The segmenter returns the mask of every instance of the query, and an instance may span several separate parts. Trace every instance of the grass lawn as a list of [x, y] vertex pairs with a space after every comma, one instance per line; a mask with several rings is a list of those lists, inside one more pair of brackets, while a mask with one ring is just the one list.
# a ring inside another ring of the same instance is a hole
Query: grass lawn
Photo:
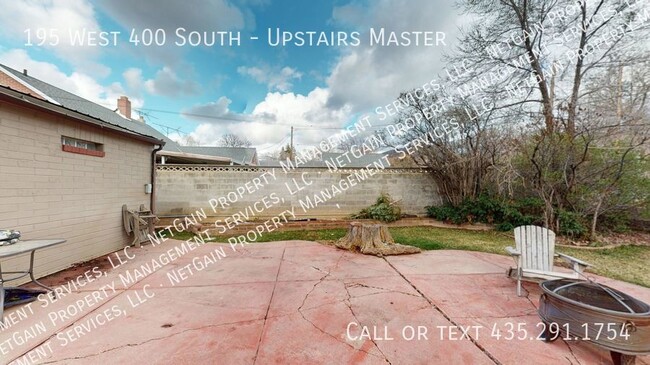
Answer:
[[[514, 246], [514, 239], [506, 233], [493, 231], [472, 231], [456, 229], [425, 227], [401, 227], [389, 229], [396, 242], [415, 246], [424, 250], [447, 249], [478, 251], [505, 255], [505, 246]], [[614, 249], [598, 250], [590, 250], [560, 247], [558, 251], [588, 262], [596, 266], [588, 270], [600, 275], [644, 286], [650, 288], [650, 247], [632, 246], [623, 246]], [[333, 229], [329, 230], [297, 231], [272, 232], [263, 235], [257, 242], [264, 242], [284, 240], [301, 240], [318, 241], [337, 240], [345, 235], [346, 229]], [[220, 236], [216, 240], [220, 242], [226, 242], [228, 236]]]
[[560, 252], [585, 260], [595, 266], [592, 271], [597, 274], [604, 276], [629, 282], [648, 287], [650, 287], [650, 246], [623, 246], [612, 249], [596, 250], [585, 250], [569, 248], [559, 248]]

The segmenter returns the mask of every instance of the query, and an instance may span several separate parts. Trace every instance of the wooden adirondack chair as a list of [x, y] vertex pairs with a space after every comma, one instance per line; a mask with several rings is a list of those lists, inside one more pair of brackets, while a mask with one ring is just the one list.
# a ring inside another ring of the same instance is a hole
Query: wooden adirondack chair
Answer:
[[[517, 227], [514, 230], [516, 248], [506, 247], [507, 252], [514, 258], [516, 264], [516, 268], [511, 268], [507, 271], [508, 276], [516, 278], [517, 282], [517, 295], [521, 296], [521, 279], [546, 280], [564, 278], [579, 278], [584, 269], [591, 265], [585, 262], [570, 256], [559, 253], [555, 254], [555, 233], [548, 229], [542, 227], [531, 225]], [[558, 272], [554, 271], [554, 258], [558, 256], [566, 260], [572, 265], [573, 273]]]

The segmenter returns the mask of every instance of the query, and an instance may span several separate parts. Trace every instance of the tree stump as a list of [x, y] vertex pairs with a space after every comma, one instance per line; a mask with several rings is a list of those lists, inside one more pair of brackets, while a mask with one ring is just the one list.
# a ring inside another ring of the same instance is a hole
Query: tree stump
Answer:
[[419, 248], [395, 243], [386, 226], [379, 224], [364, 224], [360, 222], [352, 222], [345, 237], [342, 238], [335, 243], [336, 247], [365, 254], [379, 256], [411, 254], [422, 252]]

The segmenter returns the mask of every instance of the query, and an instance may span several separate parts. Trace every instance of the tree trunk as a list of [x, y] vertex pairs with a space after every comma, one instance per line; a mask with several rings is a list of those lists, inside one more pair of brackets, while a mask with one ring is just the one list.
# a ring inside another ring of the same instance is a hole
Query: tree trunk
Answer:
[[617, 122], [619, 126], [622, 124], [623, 117], [622, 106], [622, 96], [623, 70], [623, 66], [619, 66], [618, 73], [617, 87], [616, 94], [617, 119]]
[[395, 243], [386, 226], [379, 224], [364, 224], [360, 222], [351, 222], [347, 235], [339, 240], [335, 244], [336, 247], [365, 254], [379, 256], [410, 254], [422, 252], [419, 248]]
[[603, 197], [601, 194], [601, 196], [594, 211], [592, 221], [590, 233], [590, 239], [592, 240], [595, 238], [597, 223], [598, 218], [600, 209], [603, 201]]
[[[541, 62], [534, 50], [534, 45], [529, 37], [526, 36], [524, 42], [527, 55], [528, 55], [530, 64], [532, 68], [532, 72], [536, 79], [538, 88], [541, 94], [542, 106], [542, 112], [545, 122], [545, 133], [548, 135], [553, 135], [555, 123], [553, 112], [553, 107], [552, 100], [546, 79], [542, 69]], [[527, 24], [528, 20], [524, 14], [520, 20], [521, 30], [531, 32]]]
[[[588, 39], [587, 30], [589, 26], [587, 18], [586, 2], [580, 3], [581, 16], [580, 20], [582, 25], [581, 35], [579, 43], [577, 59], [575, 67], [573, 85], [569, 103], [568, 102], [567, 125], [567, 133], [572, 140], [575, 135], [578, 99], [580, 92], [580, 88], [583, 75], [583, 64], [585, 55], [585, 51]], [[592, 17], [596, 15], [595, 12]]]

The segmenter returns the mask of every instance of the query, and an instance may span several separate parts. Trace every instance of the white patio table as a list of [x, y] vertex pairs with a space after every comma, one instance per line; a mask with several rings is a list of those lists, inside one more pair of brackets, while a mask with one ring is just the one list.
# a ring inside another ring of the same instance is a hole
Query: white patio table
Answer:
[[[36, 251], [40, 249], [57, 245], [67, 241], [64, 239], [49, 239], [47, 240], [28, 240], [22, 241], [6, 246], [0, 246], [0, 320], [3, 320], [5, 294], [4, 283], [22, 278], [29, 274], [31, 282], [52, 292], [52, 288], [51, 288], [39, 282], [34, 276], [33, 270], [34, 266], [34, 256]], [[13, 271], [3, 272], [1, 266], [1, 260], [10, 257], [22, 254], [28, 252], [30, 253], [29, 269], [26, 271]], [[16, 275], [5, 279], [4, 274], [12, 275]]]

